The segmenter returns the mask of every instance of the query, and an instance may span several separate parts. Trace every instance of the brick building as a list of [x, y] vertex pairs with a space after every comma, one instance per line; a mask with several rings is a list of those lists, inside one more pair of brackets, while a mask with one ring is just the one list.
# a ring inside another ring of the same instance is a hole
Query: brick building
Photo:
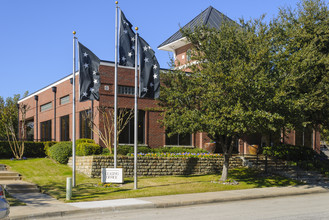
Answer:
[[[191, 45], [187, 40], [182, 34], [180, 30], [178, 31], [168, 38], [168, 39], [158, 46], [158, 49], [167, 51], [172, 52], [177, 66], [182, 69], [189, 71], [189, 64], [192, 62], [190, 53]], [[303, 145], [311, 147], [319, 153], [320, 147], [320, 133], [313, 130], [314, 129], [306, 128], [302, 131], [286, 131], [284, 136], [283, 132], [273, 137], [271, 142], [279, 142], [281, 141], [288, 144], [297, 145]], [[227, 21], [233, 21], [229, 18], [214, 8], [210, 6], [184, 26], [183, 25], [182, 29], [188, 28], [192, 30], [197, 26], [201, 25], [205, 25], [212, 28], [220, 29], [222, 22]], [[254, 136], [243, 137], [237, 144], [238, 152], [243, 153], [249, 153], [248, 146], [254, 144], [259, 145], [266, 144], [270, 144], [270, 138], [259, 135], [252, 135]], [[200, 141], [201, 147], [205, 144]], [[207, 136], [204, 133], [203, 136]]]
[[[48, 140], [59, 141], [63, 141], [70, 140], [72, 135], [72, 74], [62, 79], [33, 93], [19, 101], [20, 104], [28, 105], [30, 108], [26, 116], [26, 131], [28, 140], [44, 141]], [[157, 102], [152, 99], [144, 98], [138, 100], [139, 117], [138, 143], [152, 147], [167, 146], [192, 146], [202, 148], [209, 140], [206, 133], [201, 133], [182, 135], [175, 135], [169, 138], [166, 135], [165, 128], [161, 127], [158, 121], [161, 117], [161, 112], [157, 111]], [[114, 63], [107, 61], [101, 61], [99, 70], [101, 79], [100, 94], [100, 101], [94, 101], [76, 102], [76, 110], [75, 114], [76, 122], [76, 138], [93, 138], [97, 143], [102, 144], [98, 136], [89, 129], [87, 120], [83, 115], [90, 112], [97, 112], [97, 108], [101, 106], [114, 107]], [[133, 108], [134, 104], [134, 68], [119, 66], [118, 71], [118, 108]], [[188, 70], [188, 65], [190, 61], [190, 50], [191, 46], [183, 36], [179, 30], [159, 46], [158, 49], [172, 52], [176, 61], [181, 65], [180, 67]], [[197, 25], [208, 25], [212, 27], [219, 28], [223, 20], [230, 19], [212, 7], [209, 7], [182, 28], [188, 27], [192, 28]], [[300, 133], [295, 131], [288, 133], [285, 139], [285, 143], [296, 144], [304, 144], [319, 150], [320, 140], [320, 134], [310, 130], [309, 131]], [[248, 153], [248, 145], [255, 144], [269, 143], [269, 139], [258, 135], [253, 135], [255, 136], [242, 138], [236, 145], [236, 151], [243, 153]], [[119, 140], [119, 144], [133, 144], [133, 118], [120, 135]], [[98, 125], [101, 123], [99, 115], [97, 113], [93, 121]], [[77, 82], [75, 92], [79, 95], [79, 87]], [[78, 83], [78, 73], [75, 74]]]
[[[43, 141], [64, 141], [71, 140], [72, 132], [72, 74], [31, 94], [25, 98], [21, 99], [18, 103], [30, 106], [26, 116], [26, 131], [28, 140]], [[177, 135], [170, 138], [166, 138], [165, 129], [160, 126], [157, 120], [161, 119], [160, 112], [156, 110], [158, 107], [155, 100], [146, 98], [138, 99], [139, 119], [138, 143], [153, 147], [168, 145], [203, 146], [201, 141], [202, 135], [196, 135], [192, 134], [183, 136]], [[101, 61], [99, 73], [101, 78], [100, 97], [100, 101], [88, 101], [82, 102], [76, 101], [76, 110], [75, 114], [76, 122], [76, 138], [92, 138], [98, 143], [102, 144], [97, 134], [92, 132], [88, 126], [87, 118], [83, 117], [85, 113], [92, 112], [96, 112], [99, 106], [114, 107], [114, 62]], [[134, 68], [118, 66], [118, 108], [134, 108]], [[133, 144], [133, 118], [120, 135], [119, 140], [119, 144]], [[96, 113], [94, 120], [95, 124], [100, 124], [100, 117]], [[76, 94], [79, 94], [79, 87], [77, 82], [76, 85]], [[78, 73], [76, 73], [76, 82], [78, 81]]]

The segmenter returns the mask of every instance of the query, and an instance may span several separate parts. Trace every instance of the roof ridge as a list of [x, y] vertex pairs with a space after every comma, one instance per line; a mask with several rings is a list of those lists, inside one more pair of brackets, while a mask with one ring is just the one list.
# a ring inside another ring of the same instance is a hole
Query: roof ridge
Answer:
[[184, 30], [188, 28], [192, 30], [193, 31], [195, 27], [205, 25], [211, 28], [214, 28], [219, 29], [221, 24], [224, 20], [233, 21], [233, 20], [228, 17], [227, 16], [210, 5], [209, 7], [204, 10], [181, 28], [166, 40], [158, 46], [158, 49], [165, 46], [170, 44], [183, 38], [183, 36], [180, 29]]
[[206, 25], [209, 19], [211, 13], [213, 9], [213, 7], [211, 6], [209, 6], [206, 11], [205, 20], [204, 18], [203, 25]]

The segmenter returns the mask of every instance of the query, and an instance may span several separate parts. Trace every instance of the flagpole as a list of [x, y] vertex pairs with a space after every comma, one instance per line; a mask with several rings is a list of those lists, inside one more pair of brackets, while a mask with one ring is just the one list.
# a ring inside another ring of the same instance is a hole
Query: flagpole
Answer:
[[75, 187], [76, 185], [76, 158], [75, 152], [76, 154], [76, 149], [75, 142], [76, 138], [75, 136], [76, 130], [75, 107], [75, 81], [76, 63], [76, 40], [77, 38], [75, 36], [76, 32], [74, 30], [73, 32], [73, 74], [72, 87], [73, 87], [72, 108], [72, 150], [72, 166], [73, 170], [72, 175], [72, 186]]
[[136, 191], [137, 187], [137, 155], [138, 151], [137, 150], [138, 132], [138, 35], [137, 30], [138, 32], [138, 27], [135, 27], [136, 32], [135, 37], [135, 96], [134, 123], [134, 188]]
[[117, 166], [117, 107], [118, 109], [117, 102], [117, 93], [118, 81], [117, 77], [118, 71], [118, 1], [115, 2], [116, 6], [115, 25], [115, 67], [114, 86], [114, 168], [118, 167]]

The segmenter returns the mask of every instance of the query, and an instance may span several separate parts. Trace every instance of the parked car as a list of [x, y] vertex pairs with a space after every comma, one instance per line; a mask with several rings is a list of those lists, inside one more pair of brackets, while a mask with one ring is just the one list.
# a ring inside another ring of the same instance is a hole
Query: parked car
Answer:
[[8, 217], [8, 216], [10, 212], [10, 208], [9, 204], [6, 199], [5, 196], [4, 190], [3, 186], [0, 185], [0, 219]]

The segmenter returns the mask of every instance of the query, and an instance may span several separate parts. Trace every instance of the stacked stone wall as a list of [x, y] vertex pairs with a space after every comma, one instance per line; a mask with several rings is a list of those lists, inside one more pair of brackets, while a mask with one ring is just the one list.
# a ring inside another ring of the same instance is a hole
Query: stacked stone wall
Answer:
[[[162, 157], [158, 158], [142, 157], [138, 157], [138, 176], [161, 176], [176, 175], [205, 174], [213, 174], [220, 173], [222, 169], [223, 158], [176, 158]], [[76, 170], [81, 173], [93, 178], [100, 178], [101, 174], [101, 168], [113, 168], [114, 158], [110, 156], [82, 156], [80, 157], [76, 157]], [[134, 175], [134, 157], [117, 157], [117, 168], [123, 168], [125, 177], [130, 177]], [[230, 168], [242, 167], [242, 160], [238, 157], [234, 157], [230, 159]], [[72, 168], [72, 158], [70, 158], [68, 165]]]

